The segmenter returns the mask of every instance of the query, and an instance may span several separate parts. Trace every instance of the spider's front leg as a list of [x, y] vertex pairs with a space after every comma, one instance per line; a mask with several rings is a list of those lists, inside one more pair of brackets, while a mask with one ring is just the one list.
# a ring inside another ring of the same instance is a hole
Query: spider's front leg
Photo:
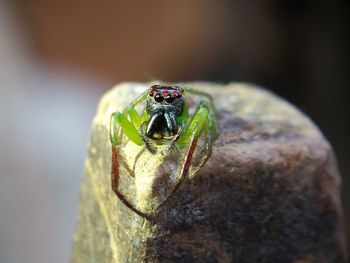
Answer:
[[[139, 104], [143, 102], [146, 98], [148, 92], [145, 92], [140, 96], [128, 106], [122, 112], [115, 112], [111, 115], [110, 126], [110, 138], [112, 145], [116, 147], [118, 151], [122, 143], [123, 135], [124, 135], [133, 142], [138, 145], [142, 146], [143, 142], [138, 130], [142, 119], [146, 118], [144, 110], [142, 116], [139, 116], [135, 108]], [[133, 170], [131, 170], [121, 155], [119, 159], [123, 165], [130, 175], [133, 176]]]
[[123, 135], [124, 135], [133, 142], [138, 145], [142, 147], [143, 142], [138, 130], [141, 122], [147, 117], [145, 110], [140, 117], [135, 108], [139, 104], [146, 100], [148, 92], [148, 90], [142, 94], [134, 101], [121, 112], [115, 112], [111, 115], [110, 126], [110, 138], [112, 145], [112, 165], [111, 178], [112, 190], [125, 205], [130, 209], [139, 215], [145, 218], [148, 218], [148, 216], [135, 208], [126, 198], [119, 190], [119, 182], [120, 178], [119, 171], [119, 164], [121, 163], [125, 167], [129, 174], [129, 175], [133, 176], [133, 172], [122, 157], [120, 153], [120, 147], [122, 143]]
[[177, 144], [180, 149], [187, 147], [187, 148], [181, 168], [180, 173], [180, 178], [178, 182], [175, 186], [173, 190], [167, 198], [159, 208], [168, 200], [174, 195], [177, 190], [188, 176], [189, 172], [192, 162], [194, 153], [200, 136], [201, 136], [204, 130], [205, 134], [205, 152], [200, 164], [194, 172], [194, 173], [198, 171], [205, 163], [209, 158], [211, 154], [213, 141], [215, 140], [217, 136], [215, 114], [214, 116], [213, 108], [205, 101], [201, 101], [187, 126], [184, 129], [177, 141]]
[[142, 121], [147, 118], [147, 114], [145, 110], [140, 117], [135, 108], [135, 107], [147, 99], [148, 91], [145, 91], [137, 98], [132, 102], [121, 112], [115, 112], [111, 115], [110, 126], [110, 138], [112, 145], [121, 146], [122, 142], [123, 133], [132, 141], [136, 144], [141, 146], [143, 143], [140, 135], [138, 130]]

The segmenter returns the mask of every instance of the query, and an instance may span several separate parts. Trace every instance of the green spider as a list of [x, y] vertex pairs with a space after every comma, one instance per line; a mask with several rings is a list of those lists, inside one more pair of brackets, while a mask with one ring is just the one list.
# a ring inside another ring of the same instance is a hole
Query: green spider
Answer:
[[[200, 153], [201, 156], [199, 164], [193, 174], [195, 173], [204, 165], [211, 155], [213, 142], [218, 135], [215, 115], [211, 96], [206, 93], [188, 88], [182, 88], [178, 86], [153, 85], [132, 102], [121, 112], [115, 112], [111, 115], [110, 130], [110, 137], [112, 145], [112, 190], [126, 206], [139, 215], [148, 219], [149, 216], [135, 208], [118, 189], [120, 176], [119, 175], [119, 165], [121, 162], [131, 176], [134, 176], [135, 164], [143, 152], [147, 150], [153, 154], [157, 152], [159, 145], [165, 145], [170, 150], [176, 149], [185, 152], [181, 166], [179, 180], [164, 203], [173, 195], [188, 175], [191, 166], [194, 153], [200, 136], [204, 133], [204, 148]], [[144, 146], [136, 157], [133, 169], [131, 170], [120, 155], [120, 148], [123, 141], [124, 135], [131, 141], [140, 146]], [[139, 114], [135, 108], [145, 101], [147, 106]], [[195, 105], [194, 97], [197, 97], [199, 102]], [[194, 113], [189, 112], [196, 106]]]

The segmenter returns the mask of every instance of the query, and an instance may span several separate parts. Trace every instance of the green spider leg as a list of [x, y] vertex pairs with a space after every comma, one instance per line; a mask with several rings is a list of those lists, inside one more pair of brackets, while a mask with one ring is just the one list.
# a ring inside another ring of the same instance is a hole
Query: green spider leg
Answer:
[[[215, 114], [214, 110], [213, 101], [212, 97], [207, 93], [189, 88], [186, 88], [186, 93], [192, 95], [198, 96], [202, 98], [202, 99], [197, 108], [192, 120], [191, 120], [189, 126], [188, 124], [187, 131], [180, 137], [182, 137], [179, 143], [182, 147], [188, 143], [192, 132], [194, 131], [194, 127], [190, 127], [192, 122], [192, 126], [198, 125], [198, 119], [200, 118], [194, 119], [195, 115], [204, 116], [203, 113], [205, 110], [207, 120], [205, 123], [204, 132], [205, 130], [205, 146], [203, 150], [202, 149], [202, 154], [204, 157], [200, 163], [199, 168], [204, 165], [209, 158], [211, 154], [213, 141], [218, 137], [218, 134]], [[204, 97], [207, 100], [203, 100]], [[203, 130], [203, 128], [200, 129]]]
[[110, 139], [113, 145], [120, 146], [122, 143], [122, 137], [123, 133], [132, 141], [136, 144], [142, 146], [143, 142], [138, 130], [140, 126], [141, 122], [147, 119], [147, 113], [144, 109], [140, 117], [136, 110], [136, 106], [143, 102], [147, 99], [148, 94], [148, 90], [144, 92], [126, 107], [124, 109], [122, 112], [115, 112], [111, 115], [110, 126]]
[[211, 136], [213, 137], [212, 140], [213, 141], [219, 136], [218, 132], [215, 114], [214, 109], [214, 104], [212, 96], [205, 92], [201, 91], [186, 87], [186, 89], [185, 87], [186, 93], [204, 98], [206, 98], [207, 102], [206, 108], [207, 106], [209, 122], [211, 123], [211, 127], [208, 127], [212, 132]]
[[193, 172], [194, 175], [207, 161], [210, 157], [212, 152], [212, 145], [213, 143], [217, 138], [219, 134], [218, 132], [215, 114], [214, 109], [214, 105], [212, 96], [204, 92], [190, 88], [186, 88], [186, 92], [189, 94], [202, 97], [202, 98], [206, 98], [206, 104], [205, 106], [208, 112], [208, 121], [206, 122], [205, 131], [205, 145], [204, 149], [200, 153], [203, 157], [196, 169]]
[[[145, 109], [140, 116], [136, 110], [136, 106], [143, 102], [147, 99], [148, 92], [147, 90], [140, 95], [132, 102], [121, 112], [115, 112], [111, 115], [110, 126], [110, 139], [112, 144], [119, 149], [119, 148], [122, 143], [123, 133], [132, 141], [138, 145], [142, 146], [143, 142], [140, 135], [138, 131], [140, 125], [142, 121], [144, 121], [149, 117]], [[131, 176], [135, 175], [134, 174], [133, 170], [129, 167], [127, 163], [121, 155], [120, 160], [122, 164]]]
[[213, 141], [216, 139], [217, 134], [216, 127], [216, 123], [214, 114], [213, 109], [207, 101], [201, 101], [198, 106], [196, 110], [188, 124], [180, 135], [176, 143], [180, 149], [187, 147], [183, 163], [181, 167], [180, 174], [180, 178], [176, 185], [172, 191], [166, 199], [158, 208], [162, 207], [175, 193], [179, 188], [188, 176], [190, 168], [192, 164], [193, 156], [199, 139], [204, 130], [205, 133], [205, 148], [204, 155], [199, 165], [193, 173], [195, 173], [204, 165], [211, 155]]
[[110, 126], [110, 138], [112, 145], [112, 160], [111, 183], [113, 192], [117, 195], [120, 200], [130, 209], [142, 217], [148, 218], [148, 216], [135, 208], [119, 190], [119, 182], [120, 178], [119, 169], [119, 164], [121, 163], [132, 177], [134, 175], [134, 171], [130, 169], [130, 168], [120, 153], [120, 147], [122, 143], [123, 133], [132, 141], [136, 144], [140, 146], [144, 145], [144, 144], [138, 130], [142, 121], [144, 121], [149, 117], [145, 109], [140, 117], [136, 110], [136, 106], [143, 102], [147, 99], [148, 91], [147, 90], [143, 93], [132, 102], [121, 112], [115, 112], [111, 115]]

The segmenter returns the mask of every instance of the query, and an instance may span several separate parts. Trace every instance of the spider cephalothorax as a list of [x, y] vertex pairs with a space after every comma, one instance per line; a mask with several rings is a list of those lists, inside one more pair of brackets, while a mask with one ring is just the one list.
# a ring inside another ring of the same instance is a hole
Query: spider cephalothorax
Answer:
[[[213, 107], [212, 98], [207, 94], [203, 92], [189, 88], [183, 88], [179, 86], [153, 85], [132, 102], [121, 112], [114, 112], [111, 117], [110, 135], [112, 146], [112, 188], [115, 193], [124, 204], [139, 215], [146, 218], [150, 218], [150, 216], [134, 207], [120, 191], [119, 186], [119, 165], [122, 164], [131, 176], [138, 176], [134, 174], [136, 162], [143, 152], [147, 150], [153, 154], [157, 153], [157, 148], [161, 146], [170, 149], [176, 148], [175, 154], [182, 157], [183, 161], [179, 163], [180, 178], [165, 201], [172, 197], [178, 188], [188, 175], [191, 167], [193, 158], [199, 138], [203, 135], [202, 148], [198, 155], [196, 167], [192, 173], [196, 173], [206, 162], [210, 157], [212, 150], [212, 145], [218, 134], [217, 132], [215, 115]], [[129, 140], [136, 144], [143, 147], [135, 157], [134, 170], [130, 168], [120, 155], [120, 148], [123, 144], [124, 138]], [[142, 110], [136, 108], [145, 102], [146, 104]], [[171, 151], [164, 151], [170, 154]]]
[[145, 134], [148, 138], [156, 140], [166, 139], [170, 139], [177, 134], [178, 130], [178, 124], [176, 120], [177, 117], [181, 116], [183, 111], [184, 105], [183, 89], [178, 86], [171, 86], [153, 85], [150, 89], [149, 94], [147, 98], [147, 104], [146, 108], [149, 115], [150, 116], [149, 121], [146, 122], [147, 126]]

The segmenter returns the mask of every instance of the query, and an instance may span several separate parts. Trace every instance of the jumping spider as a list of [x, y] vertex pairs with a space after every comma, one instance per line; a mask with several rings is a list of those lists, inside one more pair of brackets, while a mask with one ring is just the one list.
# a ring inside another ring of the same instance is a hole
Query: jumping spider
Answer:
[[[179, 180], [168, 197], [164, 202], [170, 199], [188, 175], [191, 166], [194, 153], [200, 136], [204, 133], [205, 146], [203, 151], [200, 152], [200, 161], [193, 173], [197, 172], [206, 162], [211, 155], [213, 142], [218, 135], [214, 110], [211, 96], [206, 93], [188, 88], [184, 88], [177, 86], [153, 85], [132, 102], [121, 112], [114, 112], [111, 117], [110, 136], [112, 147], [112, 188], [114, 192], [125, 205], [139, 215], [148, 219], [149, 216], [134, 207], [118, 189], [119, 183], [119, 165], [121, 162], [132, 176], [136, 164], [131, 170], [120, 155], [120, 148], [124, 135], [131, 141], [140, 146], [144, 146], [135, 159], [135, 163], [142, 153], [147, 150], [153, 154], [157, 153], [157, 146], [166, 144], [170, 150], [175, 147], [185, 151], [184, 157], [181, 166]], [[146, 101], [146, 106], [142, 111], [140, 115], [137, 111], [136, 106]], [[192, 97], [197, 97], [199, 102], [197, 105], [190, 105], [195, 103]], [[195, 112], [190, 114], [189, 109], [192, 109], [196, 107]]]

